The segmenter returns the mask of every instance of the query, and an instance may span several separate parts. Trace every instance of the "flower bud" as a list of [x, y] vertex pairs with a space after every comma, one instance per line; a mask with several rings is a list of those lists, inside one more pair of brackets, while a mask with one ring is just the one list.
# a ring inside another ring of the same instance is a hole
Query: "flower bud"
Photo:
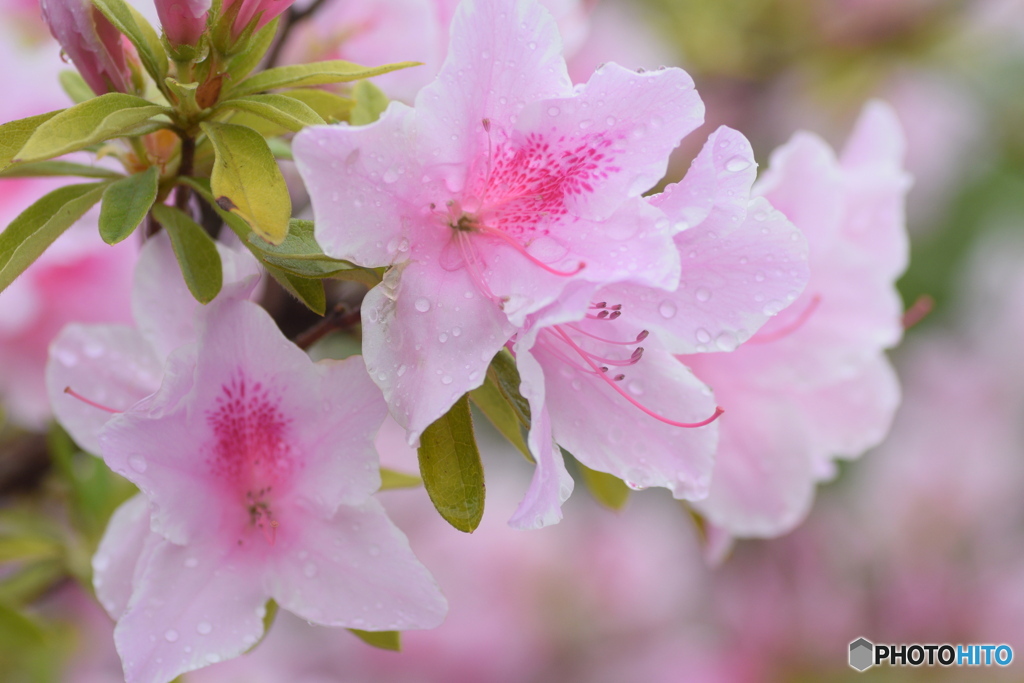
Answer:
[[259, 19], [255, 27], [256, 32], [290, 7], [294, 0], [225, 0], [223, 6], [223, 13], [227, 18], [234, 14], [230, 35], [233, 41], [240, 37], [248, 24], [259, 14]]
[[53, 35], [73, 62], [85, 81], [98, 96], [112, 91], [134, 92], [132, 74], [126, 56], [121, 33], [87, 0], [41, 0], [43, 17]]
[[211, 5], [211, 0], [155, 0], [156, 9], [168, 42], [173, 46], [179, 46], [184, 45], [195, 46], [198, 42], [206, 27], [208, 11]]

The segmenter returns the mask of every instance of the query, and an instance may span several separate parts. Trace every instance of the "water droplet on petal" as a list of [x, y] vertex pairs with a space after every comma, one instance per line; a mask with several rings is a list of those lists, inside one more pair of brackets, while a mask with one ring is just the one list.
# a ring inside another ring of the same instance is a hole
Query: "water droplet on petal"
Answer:
[[177, 631], [173, 629], [170, 629], [165, 632], [164, 636], [167, 641], [172, 643], [178, 641], [179, 635]]
[[453, 378], [449, 375], [444, 375], [441, 380], [443, 385], [449, 385], [453, 382]]
[[428, 299], [421, 297], [416, 300], [414, 304], [417, 311], [422, 312], [427, 312], [430, 308], [430, 303]]
[[675, 303], [669, 300], [664, 300], [659, 306], [659, 312], [664, 319], [671, 319], [676, 314], [677, 310]]
[[696, 331], [696, 338], [699, 343], [703, 343], [705, 344], [711, 341], [711, 335], [705, 328], [701, 328]]
[[558, 116], [560, 113], [560, 109], [557, 107], [551, 106], [547, 111], [548, 115], [553, 116], [551, 117]]
[[727, 171], [734, 173], [742, 171], [750, 167], [750, 162], [741, 156], [735, 156], [727, 161], [725, 167]]
[[318, 570], [315, 564], [311, 562], [306, 563], [303, 569], [303, 574], [308, 578], [312, 578], [316, 576]]
[[700, 302], [705, 302], [709, 301], [712, 295], [711, 291], [703, 287], [701, 287], [696, 290], [695, 297]]
[[197, 632], [201, 635], [209, 635], [212, 631], [212, 625], [208, 622], [202, 622], [197, 625]]
[[147, 470], [148, 465], [145, 459], [140, 455], [134, 455], [129, 458], [129, 464], [134, 471], [141, 473]]
[[728, 352], [734, 351], [738, 346], [738, 338], [731, 332], [726, 331], [721, 333], [716, 339], [716, 344], [720, 350]]
[[184, 566], [187, 568], [196, 568], [199, 564], [197, 558], [191, 557], [193, 558], [187, 558], [184, 562]]

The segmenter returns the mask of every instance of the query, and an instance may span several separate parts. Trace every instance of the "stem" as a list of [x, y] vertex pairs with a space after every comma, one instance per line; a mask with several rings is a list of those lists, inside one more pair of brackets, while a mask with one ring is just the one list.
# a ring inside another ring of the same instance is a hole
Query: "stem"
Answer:
[[270, 68], [276, 65], [280, 58], [284, 46], [287, 41], [290, 32], [293, 26], [309, 18], [324, 5], [325, 0], [315, 0], [303, 10], [299, 10], [292, 6], [284, 13], [280, 20], [281, 25], [278, 30], [278, 38], [268, 55], [265, 68]]
[[[179, 177], [191, 175], [194, 160], [195, 148], [195, 139], [191, 136], [186, 134], [181, 136], [181, 155], [178, 172]], [[183, 184], [176, 187], [175, 206], [179, 209], [188, 214], [188, 206], [191, 190], [188, 186]]]
[[294, 341], [298, 347], [306, 351], [315, 343], [332, 332], [350, 327], [360, 321], [360, 309], [348, 310], [345, 304], [337, 304], [324, 318], [305, 331], [299, 334]]

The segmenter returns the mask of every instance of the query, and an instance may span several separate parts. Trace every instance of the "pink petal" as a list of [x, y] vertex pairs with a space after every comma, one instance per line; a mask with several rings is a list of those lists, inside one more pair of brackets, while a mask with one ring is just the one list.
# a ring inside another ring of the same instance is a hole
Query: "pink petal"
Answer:
[[466, 392], [482, 384], [488, 364], [514, 332], [497, 305], [480, 294], [466, 269], [445, 270], [434, 261], [412, 261], [402, 271], [396, 292], [387, 281], [368, 292], [361, 307], [364, 332], [364, 356], [369, 374], [382, 390], [395, 419], [408, 430], [410, 444], [416, 443], [422, 430], [445, 413]]
[[213, 543], [182, 546], [164, 540], [155, 547], [146, 566], [139, 574], [127, 612], [120, 618], [114, 632], [115, 643], [123, 664], [127, 683], [166, 683], [179, 675], [242, 654], [262, 637], [264, 606], [269, 596], [255, 570], [253, 559], [230, 545], [225, 548]]
[[561, 506], [573, 492], [574, 482], [566, 468], [560, 449], [553, 439], [550, 415], [546, 400], [545, 376], [541, 365], [529, 350], [525, 349], [517, 355], [517, 365], [522, 380], [521, 391], [530, 403], [532, 422], [528, 438], [528, 445], [536, 463], [535, 471], [526, 494], [509, 521], [509, 525], [518, 529], [536, 529], [555, 524], [562, 519]]
[[[392, 103], [377, 122], [359, 128], [345, 125], [309, 127], [295, 137], [293, 147], [296, 165], [309, 192], [316, 220], [315, 231], [316, 240], [328, 255], [367, 267], [382, 267], [406, 258], [410, 239], [423, 239], [421, 227], [417, 233], [409, 223], [410, 214], [419, 216], [431, 201], [421, 179], [423, 172], [414, 157], [414, 111], [404, 104]], [[447, 236], [448, 228], [438, 223], [440, 237]]]
[[153, 536], [150, 530], [150, 509], [148, 501], [143, 495], [137, 494], [123, 504], [115, 511], [108, 524], [96, 553], [92, 558], [93, 584], [97, 598], [108, 614], [115, 620], [121, 617], [128, 605], [132, 593], [136, 569], [148, 540]]
[[[175, 349], [196, 339], [194, 316], [200, 305], [188, 290], [167, 236], [161, 232], [147, 240], [140, 254], [136, 269], [132, 293], [132, 309], [137, 326], [145, 338], [149, 341], [161, 360], [165, 358]], [[222, 261], [223, 287], [217, 298], [247, 298], [257, 284], [260, 270], [251, 254], [217, 244]]]
[[116, 325], [72, 325], [66, 327], [51, 343], [49, 360], [46, 370], [46, 385], [52, 408], [57, 419], [82, 448], [94, 454], [100, 454], [99, 431], [112, 417], [112, 413], [64, 392], [68, 387], [84, 398], [115, 411], [124, 411], [159, 388], [162, 368], [149, 343], [134, 329]]
[[420, 158], [441, 165], [455, 165], [449, 178], [453, 190], [460, 190], [471, 162], [489, 148], [483, 120], [498, 130], [512, 130], [523, 107], [537, 100], [569, 95], [572, 88], [561, 52], [561, 42], [556, 24], [548, 11], [538, 2], [523, 0], [507, 0], [500, 2], [463, 2], [457, 10], [450, 29], [451, 41], [447, 57], [436, 80], [421, 90], [416, 100]]
[[685, 136], [703, 122], [704, 108], [687, 73], [677, 68], [638, 73], [615, 64], [607, 64], [597, 70], [588, 82], [572, 95], [530, 103], [522, 112], [518, 128], [527, 135], [534, 133], [543, 136], [551, 143], [555, 154], [580, 153], [588, 161], [579, 175], [579, 191], [567, 195], [566, 204], [574, 214], [597, 220], [607, 219], [626, 197], [638, 197], [652, 187], [666, 174], [669, 154]]
[[342, 626], [367, 630], [400, 630], [435, 627], [441, 623], [447, 611], [447, 603], [430, 574], [412, 553], [405, 536], [388, 518], [382, 506], [373, 498], [358, 506], [341, 506], [332, 520], [326, 521], [314, 515], [307, 516], [302, 525], [301, 534], [276, 554], [274, 576], [270, 581], [272, 595], [281, 606], [304, 619], [325, 625]]

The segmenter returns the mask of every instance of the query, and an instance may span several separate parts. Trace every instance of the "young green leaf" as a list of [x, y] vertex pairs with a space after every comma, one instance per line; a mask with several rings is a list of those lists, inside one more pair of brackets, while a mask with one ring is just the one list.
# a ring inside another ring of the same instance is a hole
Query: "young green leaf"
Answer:
[[345, 120], [355, 105], [355, 101], [350, 98], [341, 96], [323, 89], [311, 88], [307, 89], [292, 89], [281, 95], [301, 101], [311, 108], [327, 122]]
[[257, 94], [224, 101], [214, 110], [217, 112], [233, 110], [247, 112], [272, 122], [289, 131], [296, 132], [309, 125], [323, 125], [325, 122], [322, 117], [307, 105], [293, 98], [276, 94]]
[[365, 125], [376, 121], [388, 106], [389, 101], [386, 95], [371, 82], [363, 80], [354, 85], [353, 92], [356, 102], [349, 118], [350, 123], [354, 125]]
[[268, 271], [283, 288], [298, 299], [312, 311], [322, 316], [326, 314], [326, 296], [322, 280], [316, 279], [308, 279], [297, 276], [270, 265], [265, 264]]
[[0, 126], [0, 169], [5, 169], [11, 164], [13, 159], [41, 124], [42, 125], [64, 110], [51, 112], [13, 121]]
[[373, 632], [354, 629], [346, 629], [368, 644], [379, 649], [397, 652], [401, 650], [401, 633], [397, 631], [381, 631]]
[[183, 84], [168, 76], [164, 81], [170, 94], [177, 99], [177, 106], [182, 116], [187, 117], [192, 120], [196, 120], [202, 110], [197, 101], [197, 92], [199, 87], [199, 83], [193, 83]]
[[218, 206], [243, 218], [256, 233], [272, 244], [281, 244], [286, 237], [291, 216], [291, 201], [286, 183], [274, 157], [262, 136], [250, 129], [230, 124], [206, 122], [200, 125], [215, 148], [216, 158], [211, 179], [211, 188]]
[[168, 57], [157, 33], [144, 17], [130, 5], [121, 0], [92, 0], [93, 4], [136, 48], [143, 66], [160, 88], [168, 72]]
[[233, 82], [239, 82], [258, 66], [260, 62], [272, 45], [276, 36], [280, 18], [276, 18], [254, 35], [248, 47], [232, 57], [228, 63], [227, 73]]
[[95, 97], [96, 95], [77, 71], [71, 70], [63, 70], [58, 74], [58, 79], [62, 88], [75, 104], [84, 102]]
[[39, 161], [69, 153], [128, 132], [156, 115], [170, 113], [167, 108], [155, 105], [144, 99], [120, 93], [107, 93], [62, 111], [39, 125], [15, 156], [14, 162], [26, 162]]
[[515, 360], [507, 350], [502, 349], [492, 360], [487, 373], [488, 378], [502, 394], [507, 402], [514, 410], [517, 418], [524, 428], [529, 429], [531, 424], [531, 414], [529, 404], [522, 396], [519, 391], [521, 380], [516, 365]]
[[15, 219], [0, 235], [0, 292], [27, 268], [66, 230], [100, 199], [108, 183], [90, 183], [65, 186], [51, 192], [33, 204]]
[[610, 474], [590, 469], [577, 460], [576, 464], [589, 493], [601, 504], [613, 510], [621, 510], [628, 500], [630, 493], [629, 487], [620, 479]]
[[123, 174], [104, 167], [64, 161], [52, 160], [13, 165], [0, 173], [0, 178], [39, 177], [61, 177], [74, 176], [105, 179], [115, 179], [124, 178]]
[[161, 223], [169, 234], [174, 252], [178, 260], [186, 283], [190, 291], [198, 301], [205, 304], [213, 300], [220, 291], [222, 284], [222, 268], [221, 259], [213, 240], [201, 227], [179, 209], [162, 204], [155, 204], [153, 208], [154, 217]]
[[418, 452], [421, 475], [429, 497], [441, 516], [458, 530], [469, 533], [476, 529], [483, 515], [485, 495], [484, 472], [473, 429], [468, 396], [463, 396], [447, 413], [424, 430]]
[[380, 490], [389, 490], [403, 488], [415, 488], [422, 485], [422, 479], [418, 476], [382, 467], [380, 471], [382, 483]]
[[304, 64], [276, 67], [258, 73], [246, 79], [230, 90], [230, 96], [237, 97], [282, 88], [296, 88], [355, 81], [418, 65], [418, 62], [403, 62], [374, 67], [366, 67], [342, 60], [330, 60]]
[[293, 219], [290, 223], [288, 235], [280, 245], [272, 245], [253, 233], [249, 234], [247, 238], [248, 245], [260, 260], [299, 277], [315, 279], [337, 277], [365, 282], [371, 287], [381, 280], [375, 271], [357, 267], [346, 261], [336, 259], [326, 256], [315, 240], [312, 221]]
[[107, 244], [115, 244], [127, 238], [143, 220], [156, 200], [159, 182], [159, 170], [154, 166], [141, 173], [126, 177], [109, 185], [103, 195], [99, 220], [99, 231], [102, 238]]
[[483, 385], [473, 390], [469, 394], [471, 400], [480, 410], [500, 433], [522, 453], [530, 463], [534, 461], [523, 435], [522, 426], [516, 410], [496, 383], [493, 377], [489, 373]]

